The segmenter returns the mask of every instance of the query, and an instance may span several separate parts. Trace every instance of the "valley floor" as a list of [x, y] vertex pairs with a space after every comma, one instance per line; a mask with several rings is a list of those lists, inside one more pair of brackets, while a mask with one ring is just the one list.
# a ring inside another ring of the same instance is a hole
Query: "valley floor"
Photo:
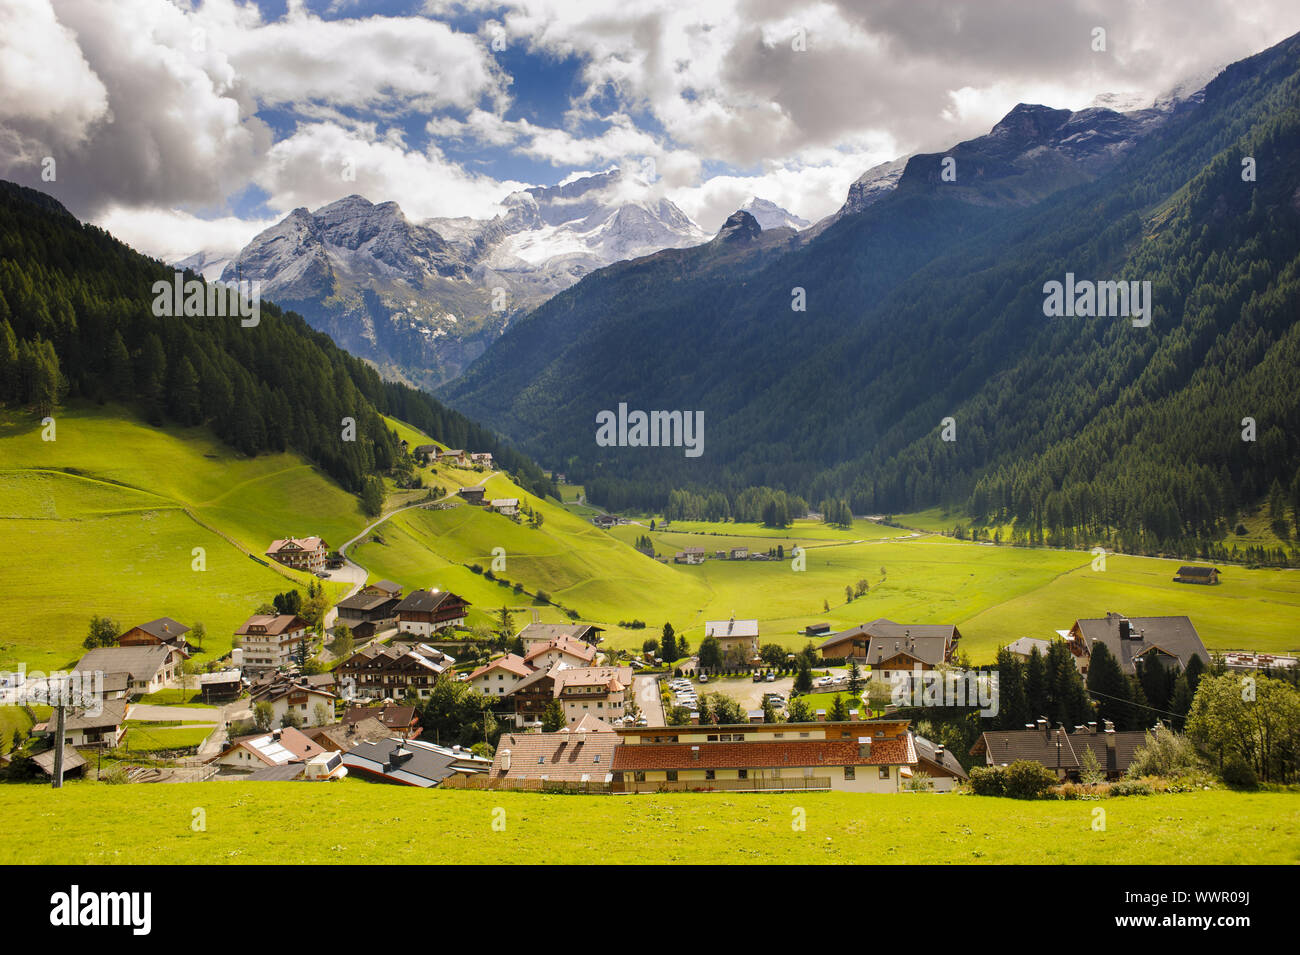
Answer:
[[[7, 822], [0, 863], [289, 863], [814, 863], [969, 864], [973, 863], [1290, 864], [1300, 863], [1300, 796], [1288, 793], [1201, 792], [1088, 801], [1025, 801], [945, 794], [671, 794], [616, 797], [411, 789], [349, 780], [331, 784], [219, 782], [184, 785], [116, 786], [72, 781], [60, 792], [38, 785], [0, 785], [0, 814]], [[1104, 832], [1093, 829], [1097, 808], [1104, 809]]]

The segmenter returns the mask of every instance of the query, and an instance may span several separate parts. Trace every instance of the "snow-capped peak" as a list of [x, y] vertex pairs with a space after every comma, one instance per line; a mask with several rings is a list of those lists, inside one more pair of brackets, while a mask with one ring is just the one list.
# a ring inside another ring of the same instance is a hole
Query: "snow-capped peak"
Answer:
[[768, 200], [753, 196], [741, 205], [740, 209], [751, 214], [764, 231], [779, 228], [790, 228], [797, 231], [807, 227], [812, 223]]

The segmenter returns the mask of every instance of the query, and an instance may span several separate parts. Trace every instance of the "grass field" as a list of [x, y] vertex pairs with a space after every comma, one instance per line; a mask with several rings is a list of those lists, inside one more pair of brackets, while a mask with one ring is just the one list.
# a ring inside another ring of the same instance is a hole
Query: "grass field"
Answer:
[[[1247, 794], [1219, 791], [1083, 802], [1029, 802], [954, 795], [910, 794], [871, 796], [837, 793], [762, 795], [674, 794], [619, 797], [425, 790], [348, 781], [330, 784], [213, 782], [180, 786], [116, 786], [74, 781], [58, 792], [38, 785], [0, 786], [0, 814], [7, 820], [0, 861], [6, 864], [73, 863], [562, 863], [1028, 863], [1243, 864], [1300, 863], [1300, 798], [1292, 794]], [[1106, 831], [1093, 831], [1093, 808], [1106, 809]], [[201, 810], [206, 831], [194, 831], [195, 810]], [[803, 832], [791, 824], [806, 813]]]
[[[504, 476], [439, 465], [422, 469], [426, 484], [450, 489], [486, 481], [488, 497], [518, 497], [543, 516], [541, 529], [463, 503], [444, 510], [415, 509], [396, 514], [350, 553], [375, 578], [453, 590], [472, 602], [471, 623], [486, 623], [502, 604], [552, 623], [566, 619], [561, 611], [467, 570], [475, 562], [487, 570], [501, 554], [506, 564], [497, 574], [580, 612], [583, 620], [604, 626], [610, 647], [637, 648], [668, 621], [697, 648], [707, 619], [759, 618], [763, 640], [796, 649], [808, 640], [799, 633], [808, 623], [824, 621], [839, 629], [883, 617], [911, 623], [956, 623], [965, 638], [961, 645], [975, 663], [991, 662], [998, 647], [1020, 636], [1048, 636], [1079, 618], [1117, 610], [1131, 615], [1188, 614], [1209, 647], [1284, 651], [1300, 647], [1300, 571], [1226, 568], [1219, 587], [1192, 587], [1171, 582], [1177, 561], [1111, 555], [1104, 572], [1094, 571], [1088, 552], [976, 544], [861, 520], [845, 530], [803, 520], [780, 532], [750, 524], [679, 521], [650, 533], [648, 520], [600, 531], [574, 506], [533, 498]], [[299, 458], [288, 454], [242, 459], [198, 429], [151, 429], [109, 407], [77, 406], [59, 412], [57, 442], [45, 442], [31, 420], [0, 415], [0, 526], [25, 546], [0, 548], [0, 667], [54, 669], [75, 660], [91, 613], [107, 613], [126, 625], [164, 615], [207, 625], [209, 653], [225, 652], [237, 623], [291, 580], [248, 559], [230, 540], [258, 554], [276, 536], [321, 534], [335, 547], [367, 526], [356, 500]], [[785, 559], [766, 561], [709, 560], [697, 567], [652, 560], [632, 546], [645, 533], [663, 556], [694, 545], [711, 553], [737, 544], [762, 554], [780, 545]], [[913, 526], [939, 528], [953, 523], [937, 510], [905, 518]], [[399, 421], [388, 423], [413, 446], [432, 440]], [[424, 490], [390, 494], [389, 509], [424, 497]], [[194, 547], [206, 549], [207, 572], [190, 570]], [[866, 579], [867, 595], [846, 601], [845, 588]], [[621, 628], [619, 622], [640, 619], [646, 629]], [[805, 550], [799, 570], [793, 562], [795, 545]]]
[[[31, 669], [50, 670], [66, 667], [79, 658], [90, 615], [107, 613], [125, 627], [166, 615], [190, 625], [201, 620], [207, 629], [204, 651], [217, 656], [230, 648], [234, 629], [262, 602], [297, 583], [305, 587], [305, 575], [275, 571], [250, 560], [227, 537], [260, 554], [275, 536], [318, 533], [337, 542], [364, 526], [357, 501], [300, 458], [285, 454], [246, 459], [234, 455], [200, 429], [152, 429], [110, 407], [76, 406], [60, 410], [55, 441], [47, 442], [29, 417], [0, 412], [0, 521], [7, 544], [1, 550], [0, 669], [24, 663]], [[206, 570], [194, 570], [194, 548], [203, 548]]]

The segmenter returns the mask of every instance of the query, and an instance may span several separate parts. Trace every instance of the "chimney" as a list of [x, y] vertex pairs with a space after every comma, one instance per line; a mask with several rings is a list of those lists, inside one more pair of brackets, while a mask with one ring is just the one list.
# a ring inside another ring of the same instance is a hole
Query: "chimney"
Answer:
[[859, 737], [858, 740], [859, 757], [865, 759], [870, 758], [871, 754], [871, 744], [872, 742], [870, 737]]
[[856, 721], [860, 719], [860, 715], [859, 710], [853, 709], [848, 711], [848, 716], [851, 721]]
[[818, 709], [816, 712], [816, 722], [826, 722], [826, 709]]
[[1120, 639], [1128, 639], [1131, 634], [1131, 622], [1126, 618], [1120, 618], [1118, 625]]
[[937, 744], [934, 749], [934, 760], [941, 764], [945, 753], [945, 746], [942, 744]]
[[691, 725], [700, 725], [700, 713], [697, 711], [692, 711], [690, 714], [690, 721]]
[[691, 746], [692, 758], [694, 761], [698, 761], [700, 758], [700, 747], [696, 745]]
[[1095, 734], [1097, 731], [1097, 725], [1096, 721], [1090, 721], [1087, 725], [1089, 732]]
[[1046, 732], [1050, 729], [1049, 724], [1045, 717], [1039, 717], [1037, 720], [1037, 729], [1041, 732]]

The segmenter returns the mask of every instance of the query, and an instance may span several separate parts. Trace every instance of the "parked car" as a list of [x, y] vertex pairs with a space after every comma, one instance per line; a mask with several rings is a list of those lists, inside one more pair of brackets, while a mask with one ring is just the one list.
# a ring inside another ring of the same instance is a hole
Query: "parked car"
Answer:
[[776, 677], [774, 672], [768, 672], [766, 676], [766, 682], [775, 682]]
[[698, 683], [707, 683], [709, 682], [707, 674], [701, 673], [698, 679]]
[[761, 671], [756, 671], [753, 673], [752, 680], [755, 683], [763, 681], [763, 675]]

